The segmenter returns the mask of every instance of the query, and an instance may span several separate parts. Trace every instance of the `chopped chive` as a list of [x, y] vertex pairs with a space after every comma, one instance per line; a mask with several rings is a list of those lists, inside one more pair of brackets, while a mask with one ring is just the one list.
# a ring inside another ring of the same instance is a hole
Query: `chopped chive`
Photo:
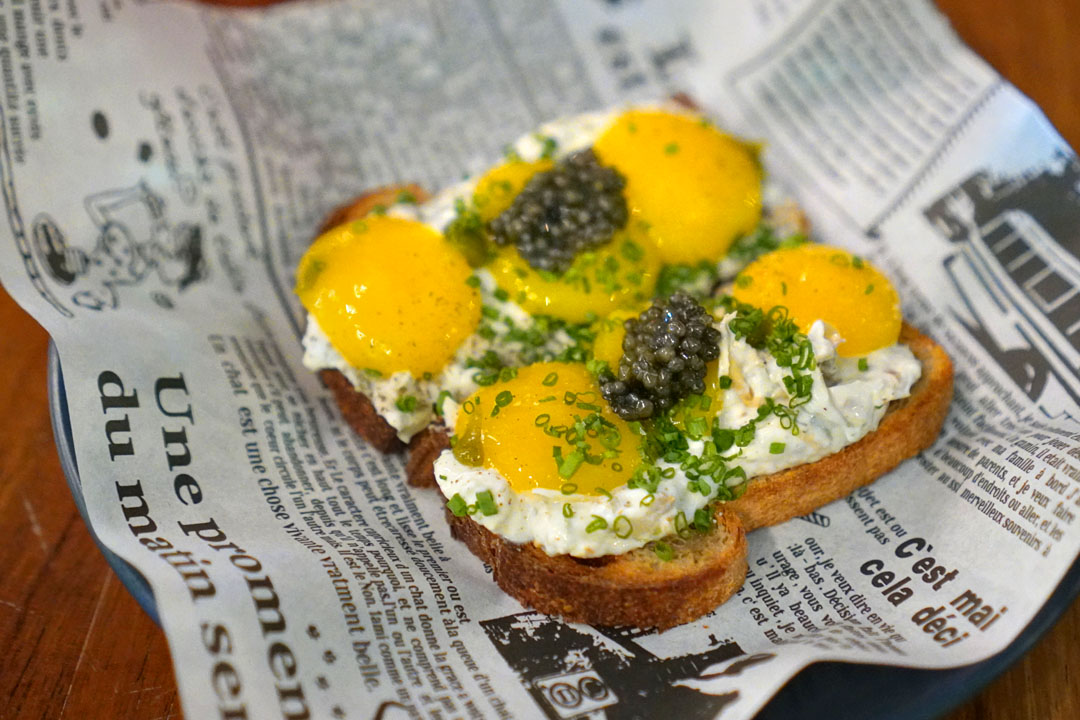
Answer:
[[681, 537], [686, 537], [689, 531], [689, 528], [686, 516], [684, 512], [680, 510], [676, 515], [674, 523], [676, 533]]
[[481, 312], [483, 316], [489, 319], [498, 319], [499, 315], [499, 311], [495, 308], [486, 305], [481, 307]]
[[693, 524], [694, 528], [700, 532], [704, 532], [708, 530], [712, 527], [712, 523], [713, 517], [707, 508], [700, 508], [695, 511]]
[[376, 369], [370, 368], [366, 368], [363, 372], [369, 377], [375, 378], [379, 378], [383, 376], [382, 372]]
[[455, 517], [464, 517], [467, 513], [467, 504], [459, 494], [455, 493], [446, 505]]
[[551, 402], [557, 400], [556, 396], [552, 395], [553, 396], [548, 396], [537, 401], [539, 405], [539, 403], [544, 403]]
[[730, 376], [726, 375], [721, 375], [718, 381], [718, 384], [721, 389], [727, 389], [732, 386], [733, 380]]
[[498, 407], [504, 407], [510, 404], [514, 397], [510, 391], [506, 390], [499, 392], [495, 399], [495, 402]]
[[649, 493], [641, 499], [639, 505], [646, 507], [651, 506], [655, 500], [655, 496], [651, 493]]
[[563, 483], [559, 491], [564, 495], [571, 495], [576, 493], [578, 489], [577, 484], [573, 483]]
[[606, 489], [601, 487], [597, 487], [594, 489], [594, 493], [603, 495], [609, 499], [613, 499], [612, 493]]
[[864, 372], [868, 370], [868, 361], [865, 357], [858, 360], [858, 369]]
[[658, 541], [654, 545], [654, 552], [659, 559], [664, 562], [670, 562], [673, 558], [674, 555], [672, 547], [666, 543]]
[[447, 398], [451, 397], [451, 393], [446, 390], [441, 390], [433, 406], [435, 414], [441, 417], [444, 415], [443, 404]]
[[628, 538], [633, 533], [633, 525], [629, 519], [619, 514], [615, 519], [612, 525], [612, 529], [617, 538], [624, 539]]
[[559, 475], [564, 479], [569, 479], [577, 470], [585, 459], [584, 453], [579, 449], [575, 449], [563, 459], [558, 468]]
[[564, 503], [562, 510], [562, 513], [565, 518], [570, 518], [574, 516], [574, 511], [570, 503]]
[[687, 424], [687, 433], [691, 438], [698, 439], [704, 436], [708, 429], [708, 424], [706, 419], [701, 417], [693, 417]]
[[753, 280], [751, 276], [740, 274], [736, 279], [736, 286], [740, 288], [747, 288], [752, 284]]
[[539, 427], [547, 425], [550, 421], [550, 415], [546, 413], [542, 413], [544, 414], [537, 415], [534, 421], [534, 424]]
[[476, 506], [483, 515], [487, 516], [491, 516], [498, 513], [498, 507], [494, 500], [493, 496], [490, 490], [484, 490], [477, 493], [476, 498]]
[[558, 380], [558, 374], [555, 372], [550, 372], [542, 381], [542, 385], [550, 387], [555, 385]]
[[607, 521], [602, 517], [597, 515], [592, 515], [593, 519], [586, 527], [586, 533], [591, 533], [600, 530], [606, 529], [608, 525]]
[[735, 443], [735, 436], [734, 432], [728, 429], [714, 429], [713, 438], [718, 452], [722, 453], [728, 451]]
[[781, 454], [786, 450], [786, 444], [782, 442], [772, 442], [769, 447], [769, 452], [774, 455]]
[[478, 288], [481, 283], [480, 278], [474, 275], [470, 275], [465, 281], [467, 285], [474, 288]]
[[417, 403], [417, 398], [411, 395], [407, 395], [398, 398], [395, 402], [397, 409], [406, 413], [411, 413], [416, 409]]
[[664, 150], [665, 153], [670, 155], [678, 153], [679, 149], [679, 144], [672, 142], [665, 145]]
[[492, 295], [499, 301], [506, 302], [509, 298], [509, 293], [501, 288], [496, 288]]
[[853, 256], [851, 261], [853, 268], [860, 269], [864, 266], [864, 262], [862, 258], [858, 256]]
[[864, 293], [864, 294], [868, 295], [872, 293], [874, 290], [874, 284], [870, 283], [872, 284], [868, 284]]

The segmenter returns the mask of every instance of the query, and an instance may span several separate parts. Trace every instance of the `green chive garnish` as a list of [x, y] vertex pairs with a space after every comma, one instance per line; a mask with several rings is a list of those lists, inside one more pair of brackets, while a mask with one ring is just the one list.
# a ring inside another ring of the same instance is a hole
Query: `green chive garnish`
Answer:
[[591, 533], [596, 531], [605, 529], [608, 527], [608, 523], [604, 518], [597, 515], [592, 515], [593, 519], [586, 527], [586, 532]]
[[467, 513], [467, 504], [459, 494], [455, 493], [447, 503], [447, 508], [457, 517], [464, 517]]
[[665, 562], [670, 562], [673, 558], [674, 553], [672, 547], [666, 543], [658, 541], [654, 545], [654, 552], [659, 559]]
[[627, 518], [619, 514], [614, 521], [612, 527], [614, 534], [621, 539], [626, 539], [631, 535], [633, 528], [631, 521]]
[[770, 454], [782, 454], [785, 450], [786, 444], [782, 442], [771, 442], [769, 449]]
[[483, 515], [488, 516], [494, 515], [498, 513], [498, 507], [494, 500], [493, 495], [490, 490], [484, 490], [477, 493], [476, 498], [476, 506]]

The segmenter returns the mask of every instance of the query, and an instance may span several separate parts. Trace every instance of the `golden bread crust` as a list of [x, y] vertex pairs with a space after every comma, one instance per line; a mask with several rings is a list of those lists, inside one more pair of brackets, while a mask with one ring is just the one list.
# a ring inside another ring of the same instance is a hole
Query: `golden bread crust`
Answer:
[[396, 184], [381, 187], [359, 195], [351, 201], [336, 208], [331, 212], [319, 229], [320, 235], [337, 226], [349, 222], [360, 219], [374, 210], [378, 206], [389, 207], [394, 204], [403, 192], [410, 193], [418, 204], [425, 201], [430, 197], [421, 187], [415, 184]]
[[743, 585], [747, 569], [746, 534], [738, 518], [731, 512], [717, 512], [717, 526], [709, 533], [692, 532], [687, 539], [669, 538], [675, 556], [669, 561], [660, 560], [649, 546], [620, 555], [580, 560], [566, 555], [550, 556], [533, 544], [515, 544], [501, 538], [467, 517], [457, 517], [447, 512], [452, 535], [466, 544], [472, 552], [492, 568], [494, 581], [511, 596], [541, 612], [561, 616], [565, 621], [664, 629], [691, 621], [718, 607]]
[[725, 504], [726, 508], [737, 513], [748, 531], [776, 524], [809, 512], [847, 495], [891, 470], [904, 460], [929, 447], [939, 435], [952, 397], [953, 387], [953, 370], [951, 361], [940, 345], [905, 323], [899, 341], [909, 347], [922, 366], [922, 375], [914, 385], [908, 398], [894, 402], [876, 430], [841, 450], [820, 460], [749, 480], [746, 492], [736, 500]]

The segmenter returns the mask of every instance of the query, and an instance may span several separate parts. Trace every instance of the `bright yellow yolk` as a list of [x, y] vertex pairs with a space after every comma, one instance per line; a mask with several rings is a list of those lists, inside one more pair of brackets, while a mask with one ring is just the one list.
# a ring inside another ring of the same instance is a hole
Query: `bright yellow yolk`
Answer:
[[[454, 454], [463, 463], [495, 469], [508, 481], [515, 492], [524, 493], [539, 488], [591, 494], [599, 488], [610, 491], [626, 484], [639, 463], [638, 437], [623, 420], [610, 411], [594, 379], [582, 364], [542, 363], [522, 368], [514, 379], [482, 389], [460, 407], [455, 426]], [[588, 445], [583, 449], [576, 446], [579, 439]], [[562, 459], [560, 463], [555, 454], [556, 447]]]
[[692, 264], [702, 260], [716, 260], [723, 256], [736, 238], [755, 229], [761, 215], [761, 172], [753, 150], [747, 145], [721, 132], [698, 118], [659, 111], [629, 111], [619, 117], [593, 146], [602, 163], [613, 166], [627, 178], [625, 193], [631, 213], [631, 222], [646, 220], [664, 262]]
[[899, 297], [888, 279], [878, 270], [865, 261], [841, 249], [815, 244], [807, 244], [795, 248], [776, 251], [763, 256], [745, 268], [736, 279], [733, 295], [738, 300], [767, 310], [776, 305], [784, 305], [802, 332], [806, 333], [814, 321], [821, 319], [845, 340], [837, 347], [837, 354], [846, 357], [857, 357], [896, 343], [901, 329], [902, 318]]
[[493, 219], [510, 207], [514, 199], [535, 174], [551, 169], [553, 162], [544, 158], [535, 162], [528, 162], [519, 160], [507, 162], [493, 168], [479, 179], [473, 197], [473, 203], [481, 220], [485, 223]]
[[606, 362], [612, 371], [616, 371], [623, 353], [622, 344], [625, 334], [625, 321], [636, 316], [641, 313], [634, 310], [618, 310], [595, 322], [591, 328], [595, 334], [593, 345], [593, 357], [597, 360]]
[[574, 323], [587, 322], [591, 317], [605, 316], [617, 309], [636, 306], [651, 297], [661, 265], [659, 254], [642, 229], [635, 226], [628, 226], [605, 245], [595, 250], [579, 254], [566, 272], [560, 275], [539, 272], [530, 266], [514, 248], [502, 248], [488, 267], [498, 286], [509, 293], [510, 297], [529, 313], [551, 315]]
[[299, 265], [295, 292], [339, 353], [355, 368], [375, 370], [385, 375], [406, 370], [416, 377], [440, 371], [455, 353], [459, 345], [477, 329], [481, 315], [480, 294], [466, 283], [471, 271], [462, 256], [436, 232], [419, 222], [383, 216], [371, 216], [336, 228], [319, 237], [306, 252]]

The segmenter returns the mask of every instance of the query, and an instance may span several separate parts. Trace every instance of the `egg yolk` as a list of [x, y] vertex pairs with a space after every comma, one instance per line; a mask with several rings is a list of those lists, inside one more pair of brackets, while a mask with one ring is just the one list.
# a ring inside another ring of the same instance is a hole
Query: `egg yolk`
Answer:
[[473, 197], [473, 204], [482, 222], [489, 222], [510, 207], [514, 199], [521, 191], [532, 177], [538, 173], [553, 168], [553, 161], [542, 159], [535, 162], [528, 162], [520, 160], [512, 160], [491, 169], [478, 180]]
[[595, 359], [606, 363], [612, 372], [616, 371], [623, 353], [622, 345], [625, 334], [625, 321], [635, 317], [641, 313], [634, 310], [618, 310], [598, 320], [591, 326], [594, 336], [592, 352]]
[[441, 371], [463, 341], [477, 329], [481, 315], [481, 299], [477, 290], [467, 284], [471, 271], [463, 257], [448, 244], [439, 233], [416, 221], [382, 216], [371, 216], [333, 229], [317, 239], [303, 256], [299, 265], [295, 292], [334, 346], [349, 364], [359, 369], [369, 369], [386, 375], [406, 370], [416, 377]]
[[631, 222], [642, 220], [650, 224], [650, 233], [665, 263], [693, 264], [701, 260], [716, 260], [723, 256], [736, 238], [754, 229], [759, 222], [762, 208], [761, 191], [762, 174], [753, 149], [696, 117], [660, 111], [629, 111], [620, 116], [593, 146], [602, 163], [615, 167], [627, 178], [625, 194], [631, 214]]
[[498, 286], [507, 292], [514, 301], [530, 314], [550, 315], [575, 323], [586, 322], [595, 317], [605, 316], [619, 308], [634, 307], [651, 297], [661, 266], [659, 254], [642, 227], [628, 226], [604, 246], [578, 255], [566, 272], [559, 275], [534, 269], [520, 255], [515, 248], [502, 248], [488, 267]]
[[858, 357], [898, 342], [902, 319], [899, 297], [888, 279], [878, 270], [862, 259], [838, 248], [807, 243], [795, 248], [778, 250], [763, 256], [745, 268], [736, 278], [733, 296], [738, 300], [767, 310], [776, 305], [786, 306], [790, 316], [804, 334], [816, 320], [822, 320], [845, 340], [837, 348], [837, 354], [844, 357]]
[[463, 463], [495, 469], [508, 481], [515, 492], [524, 493], [537, 489], [560, 490], [567, 494], [589, 494], [602, 490], [611, 491], [627, 483], [640, 462], [638, 448], [639, 438], [626, 423], [608, 408], [595, 381], [582, 364], [541, 363], [520, 369], [515, 379], [484, 388], [462, 404], [455, 425], [454, 455]]

